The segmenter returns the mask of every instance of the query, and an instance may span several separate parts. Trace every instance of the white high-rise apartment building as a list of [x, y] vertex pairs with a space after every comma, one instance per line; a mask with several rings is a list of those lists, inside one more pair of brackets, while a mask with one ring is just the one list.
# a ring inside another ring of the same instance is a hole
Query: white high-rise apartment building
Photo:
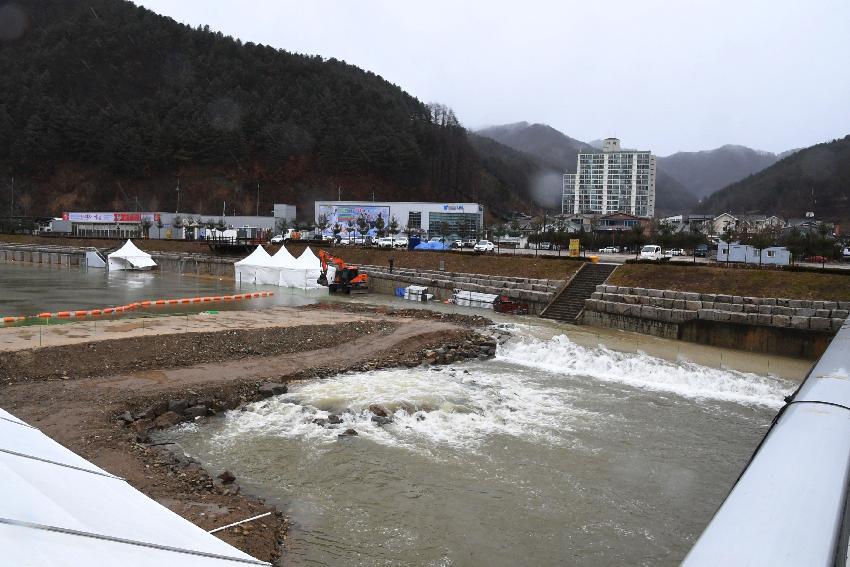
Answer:
[[619, 138], [608, 138], [603, 141], [602, 152], [580, 153], [577, 159], [577, 173], [563, 175], [563, 190], [562, 213], [567, 214], [589, 213], [594, 214], [604, 214], [623, 212], [640, 217], [653, 217], [655, 209], [656, 158], [650, 151], [621, 150]]

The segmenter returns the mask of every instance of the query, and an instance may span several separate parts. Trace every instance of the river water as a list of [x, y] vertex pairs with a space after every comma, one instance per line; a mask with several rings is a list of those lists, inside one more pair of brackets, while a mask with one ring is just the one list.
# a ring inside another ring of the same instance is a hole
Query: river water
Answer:
[[280, 288], [276, 286], [240, 286], [231, 280], [151, 271], [111, 271], [96, 269], [67, 268], [45, 265], [14, 263], [0, 263], [0, 317], [33, 315], [46, 311], [85, 310], [116, 306], [139, 301], [240, 293], [251, 291], [274, 291], [273, 297], [235, 302], [150, 308], [145, 314], [181, 312], [214, 309], [242, 309], [263, 308], [275, 305], [301, 305], [316, 302], [327, 297], [327, 290], [315, 290], [309, 291]]
[[[243, 487], [281, 504], [293, 521], [287, 553], [287, 565], [377, 566], [672, 565], [680, 562], [726, 494], [794, 384], [779, 379], [579, 345], [562, 334], [546, 339], [516, 327], [514, 338], [499, 347], [496, 359], [437, 369], [422, 368], [355, 373], [295, 384], [289, 393], [206, 422], [186, 425], [160, 434], [216, 472], [227, 469], [235, 473]], [[394, 423], [382, 427], [370, 422], [369, 405], [378, 403], [394, 413]], [[326, 429], [312, 422], [331, 413], [343, 415], [343, 425]], [[347, 427], [358, 431], [358, 437], [338, 438]]]

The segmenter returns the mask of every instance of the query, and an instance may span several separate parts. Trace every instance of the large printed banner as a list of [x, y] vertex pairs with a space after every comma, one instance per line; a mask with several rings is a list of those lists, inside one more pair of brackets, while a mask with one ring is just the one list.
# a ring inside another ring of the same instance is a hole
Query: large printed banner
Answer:
[[113, 212], [107, 213], [97, 213], [63, 212], [62, 217], [64, 221], [85, 222], [102, 222], [106, 223], [123, 222], [141, 222], [144, 218], [154, 222], [160, 219], [160, 213], [139, 213], [141, 212], [130, 213]]
[[370, 228], [374, 228], [375, 222], [380, 214], [386, 226], [389, 222], [390, 207], [386, 206], [352, 205], [320, 205], [318, 214], [327, 216], [329, 230], [332, 229], [335, 224], [339, 223], [345, 232], [350, 220], [356, 228], [358, 219], [361, 215], [365, 216]]

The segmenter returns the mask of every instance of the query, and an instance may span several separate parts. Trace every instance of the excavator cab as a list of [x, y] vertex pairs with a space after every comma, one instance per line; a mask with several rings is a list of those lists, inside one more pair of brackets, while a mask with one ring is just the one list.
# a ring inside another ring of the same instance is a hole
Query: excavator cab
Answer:
[[[328, 287], [330, 293], [334, 293], [339, 292], [347, 294], [353, 293], [362, 293], [368, 291], [368, 274], [359, 274], [359, 269], [355, 266], [348, 265], [342, 260], [327, 254], [324, 250], [320, 250], [319, 256], [321, 263], [322, 270], [317, 282], [320, 285]], [[327, 277], [328, 262], [334, 263], [336, 269], [333, 277], [333, 281], [329, 281]]]

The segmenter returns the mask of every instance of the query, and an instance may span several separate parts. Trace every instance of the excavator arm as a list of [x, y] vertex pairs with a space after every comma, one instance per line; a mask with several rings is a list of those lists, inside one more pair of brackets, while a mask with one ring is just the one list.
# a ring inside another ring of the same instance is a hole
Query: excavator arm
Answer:
[[[319, 250], [319, 257], [321, 264], [321, 272], [317, 282], [320, 285], [329, 287], [329, 291], [334, 292], [338, 290], [347, 293], [354, 291], [366, 291], [368, 288], [368, 278], [367, 274], [361, 274], [356, 266], [346, 264], [342, 259], [332, 256], [323, 250]], [[333, 283], [328, 281], [327, 274], [329, 264], [334, 264], [336, 270]]]

